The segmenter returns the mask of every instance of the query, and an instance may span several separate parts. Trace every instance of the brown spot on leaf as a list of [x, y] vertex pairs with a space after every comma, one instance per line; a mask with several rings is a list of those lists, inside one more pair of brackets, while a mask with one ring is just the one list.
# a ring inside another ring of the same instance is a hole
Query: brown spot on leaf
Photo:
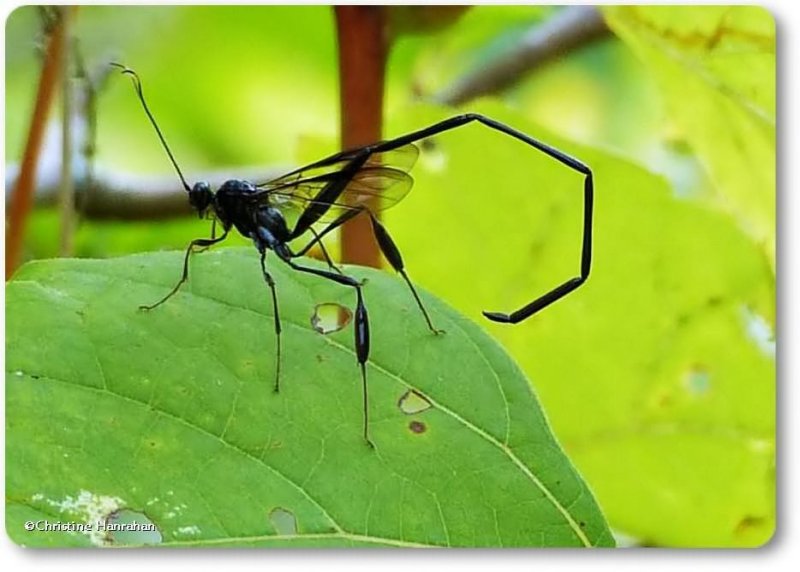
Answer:
[[765, 518], [751, 515], [745, 515], [736, 526], [735, 530], [735, 534], [740, 535], [746, 534], [753, 529], [763, 526], [766, 520]]
[[414, 433], [419, 434], [424, 433], [427, 429], [426, 424], [420, 421], [414, 420], [409, 423], [409, 429]]

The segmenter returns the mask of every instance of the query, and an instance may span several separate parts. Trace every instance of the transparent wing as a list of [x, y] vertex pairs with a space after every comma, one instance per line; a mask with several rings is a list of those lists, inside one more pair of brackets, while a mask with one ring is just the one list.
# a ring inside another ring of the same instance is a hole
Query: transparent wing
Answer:
[[[411, 143], [397, 149], [373, 154], [357, 172], [353, 174], [344, 190], [334, 201], [327, 203], [331, 207], [319, 220], [326, 223], [339, 216], [344, 210], [364, 207], [376, 212], [392, 207], [405, 197], [413, 186], [413, 179], [407, 172], [415, 163], [419, 153], [418, 148]], [[321, 203], [317, 196], [327, 184], [347, 176], [345, 168], [358, 153], [357, 149], [342, 152], [259, 185], [260, 191], [253, 196], [254, 200], [269, 202], [285, 210], [302, 211], [311, 204]]]
[[[285, 184], [292, 183], [305, 179], [313, 179], [319, 176], [340, 171], [361, 152], [362, 147], [337, 153], [314, 163], [297, 169], [275, 179], [268, 181], [257, 186], [265, 189], [278, 187]], [[391, 167], [406, 172], [410, 171], [419, 156], [419, 150], [415, 144], [411, 143], [389, 151], [373, 153], [363, 167], [371, 167], [382, 166]]]

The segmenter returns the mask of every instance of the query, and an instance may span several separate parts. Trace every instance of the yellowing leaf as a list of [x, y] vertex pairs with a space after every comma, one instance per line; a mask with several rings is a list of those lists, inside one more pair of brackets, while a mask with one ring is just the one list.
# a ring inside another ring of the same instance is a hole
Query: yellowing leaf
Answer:
[[773, 17], [766, 8], [749, 6], [628, 6], [603, 8], [607, 21], [616, 34], [628, 44], [657, 79], [673, 116], [710, 176], [719, 204], [737, 218], [742, 226], [765, 249], [774, 265], [776, 208], [775, 139], [775, 25]]

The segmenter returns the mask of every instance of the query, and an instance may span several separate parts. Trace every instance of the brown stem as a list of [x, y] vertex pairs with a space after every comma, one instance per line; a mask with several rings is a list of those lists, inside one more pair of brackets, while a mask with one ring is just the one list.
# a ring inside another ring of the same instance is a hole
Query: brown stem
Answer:
[[[344, 6], [335, 6], [338, 40], [340, 81], [341, 139], [343, 149], [364, 145], [381, 140], [382, 131], [382, 116], [385, 67], [388, 50], [386, 8], [375, 6], [354, 5]], [[358, 216], [343, 226], [341, 234], [341, 258], [343, 262], [375, 267], [380, 266], [380, 251], [372, 233], [370, 222], [366, 216]]]
[[20, 169], [20, 174], [13, 192], [9, 211], [6, 238], [6, 250], [5, 275], [7, 281], [19, 265], [26, 222], [31, 209], [38, 159], [46, 123], [56, 86], [58, 82], [64, 44], [63, 28], [60, 22], [56, 22], [49, 36], [29, 130]]

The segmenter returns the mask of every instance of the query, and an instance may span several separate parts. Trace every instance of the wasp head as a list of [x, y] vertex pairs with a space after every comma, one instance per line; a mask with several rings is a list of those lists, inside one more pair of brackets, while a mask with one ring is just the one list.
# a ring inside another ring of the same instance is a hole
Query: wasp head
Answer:
[[207, 182], [197, 182], [189, 192], [189, 201], [191, 205], [198, 213], [201, 219], [205, 213], [205, 212], [213, 200], [213, 195], [210, 186]]

